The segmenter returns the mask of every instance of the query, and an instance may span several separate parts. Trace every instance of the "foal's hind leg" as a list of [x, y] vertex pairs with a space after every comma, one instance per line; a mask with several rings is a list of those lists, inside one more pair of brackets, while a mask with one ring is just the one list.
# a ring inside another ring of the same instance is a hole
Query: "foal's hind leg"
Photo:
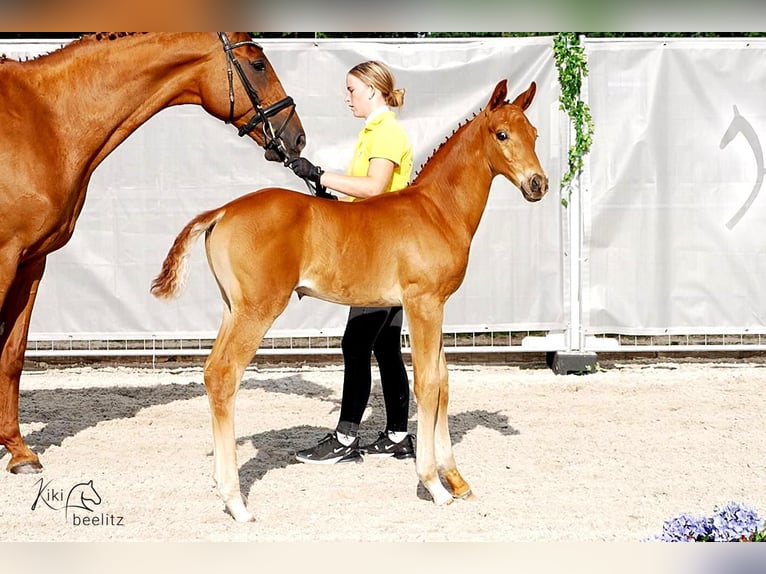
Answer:
[[254, 521], [253, 515], [246, 509], [246, 502], [240, 490], [239, 471], [237, 461], [234, 417], [236, 396], [244, 371], [252, 359], [266, 332], [275, 318], [286, 306], [289, 296], [276, 312], [250, 311], [249, 315], [244, 311], [225, 311], [220, 331], [205, 366], [204, 378], [211, 411], [214, 445], [214, 477], [218, 492], [225, 504], [226, 510], [238, 521]]
[[473, 498], [472, 491], [457, 469], [448, 426], [448, 404], [449, 400], [448, 371], [445, 353], [443, 347], [440, 352], [439, 371], [439, 377], [440, 386], [435, 434], [435, 455], [437, 467], [455, 497], [464, 499]]

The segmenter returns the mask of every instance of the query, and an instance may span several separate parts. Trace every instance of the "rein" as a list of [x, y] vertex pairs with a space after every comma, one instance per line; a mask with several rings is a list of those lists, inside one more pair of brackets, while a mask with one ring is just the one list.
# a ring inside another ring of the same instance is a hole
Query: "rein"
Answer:
[[[284, 165], [287, 165], [288, 158], [281, 136], [288, 123], [295, 113], [295, 104], [292, 97], [288, 96], [266, 108], [263, 107], [256, 91], [245, 74], [241, 64], [233, 52], [236, 48], [246, 45], [252, 45], [262, 48], [257, 43], [251, 40], [242, 41], [232, 44], [224, 32], [217, 32], [227, 56], [227, 71], [229, 86], [230, 112], [228, 123], [233, 123], [234, 105], [234, 93], [232, 64], [236, 70], [242, 84], [252, 104], [255, 113], [245, 126], [239, 127], [238, 134], [241, 137], [253, 131], [258, 124], [262, 124], [262, 131], [265, 139], [264, 150], [274, 149], [279, 155]], [[275, 130], [269, 119], [287, 108], [291, 108], [288, 116], [279, 128]]]

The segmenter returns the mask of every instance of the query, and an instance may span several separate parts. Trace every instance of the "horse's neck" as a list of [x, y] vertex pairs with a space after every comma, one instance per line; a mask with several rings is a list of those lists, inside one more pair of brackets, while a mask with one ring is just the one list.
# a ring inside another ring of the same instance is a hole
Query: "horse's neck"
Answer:
[[487, 203], [490, 188], [494, 175], [483, 153], [483, 132], [476, 118], [461, 127], [437, 150], [424, 166], [414, 182], [420, 193], [428, 196], [439, 210], [451, 230], [464, 229], [470, 242], [477, 229]]
[[45, 121], [51, 122], [50, 130], [61, 135], [61, 144], [67, 148], [67, 157], [76, 164], [72, 168], [90, 173], [109, 153], [152, 116], [167, 106], [191, 101], [194, 92], [190, 71], [192, 64], [204, 57], [204, 52], [188, 50], [181, 53], [159, 35], [146, 35], [115, 40], [87, 41], [69, 46], [35, 68], [38, 74], [37, 82], [42, 86], [41, 95], [48, 113]]

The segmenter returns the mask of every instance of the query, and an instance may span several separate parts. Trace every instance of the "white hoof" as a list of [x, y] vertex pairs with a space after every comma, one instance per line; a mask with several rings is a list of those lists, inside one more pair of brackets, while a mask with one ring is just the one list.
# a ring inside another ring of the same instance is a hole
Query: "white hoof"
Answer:
[[254, 522], [255, 520], [254, 516], [249, 512], [241, 499], [226, 503], [226, 511], [238, 522]]
[[423, 483], [425, 487], [431, 495], [434, 503], [438, 506], [444, 506], [453, 502], [453, 497], [439, 481], [435, 481], [435, 484], [429, 484]]
[[449, 493], [445, 492], [445, 494], [439, 497], [433, 496], [434, 503], [438, 506], [445, 506], [453, 503], [454, 499]]

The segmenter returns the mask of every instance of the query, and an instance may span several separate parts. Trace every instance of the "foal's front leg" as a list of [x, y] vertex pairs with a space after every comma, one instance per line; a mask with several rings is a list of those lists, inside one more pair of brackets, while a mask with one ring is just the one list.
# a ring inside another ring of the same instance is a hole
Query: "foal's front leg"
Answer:
[[442, 345], [441, 330], [443, 309], [440, 305], [419, 303], [405, 307], [410, 328], [414, 377], [414, 390], [417, 402], [418, 422], [416, 469], [420, 480], [429, 492], [437, 505], [449, 504], [453, 501], [453, 497], [442, 484], [437, 471], [435, 444], [436, 421], [440, 398], [439, 364]]
[[463, 478], [457, 469], [449, 431], [448, 418], [449, 389], [448, 378], [448, 370], [445, 353], [442, 345], [440, 354], [439, 369], [439, 379], [440, 389], [436, 422], [435, 443], [435, 455], [437, 467], [452, 492], [454, 497], [462, 499], [470, 499], [474, 498], [470, 487]]

